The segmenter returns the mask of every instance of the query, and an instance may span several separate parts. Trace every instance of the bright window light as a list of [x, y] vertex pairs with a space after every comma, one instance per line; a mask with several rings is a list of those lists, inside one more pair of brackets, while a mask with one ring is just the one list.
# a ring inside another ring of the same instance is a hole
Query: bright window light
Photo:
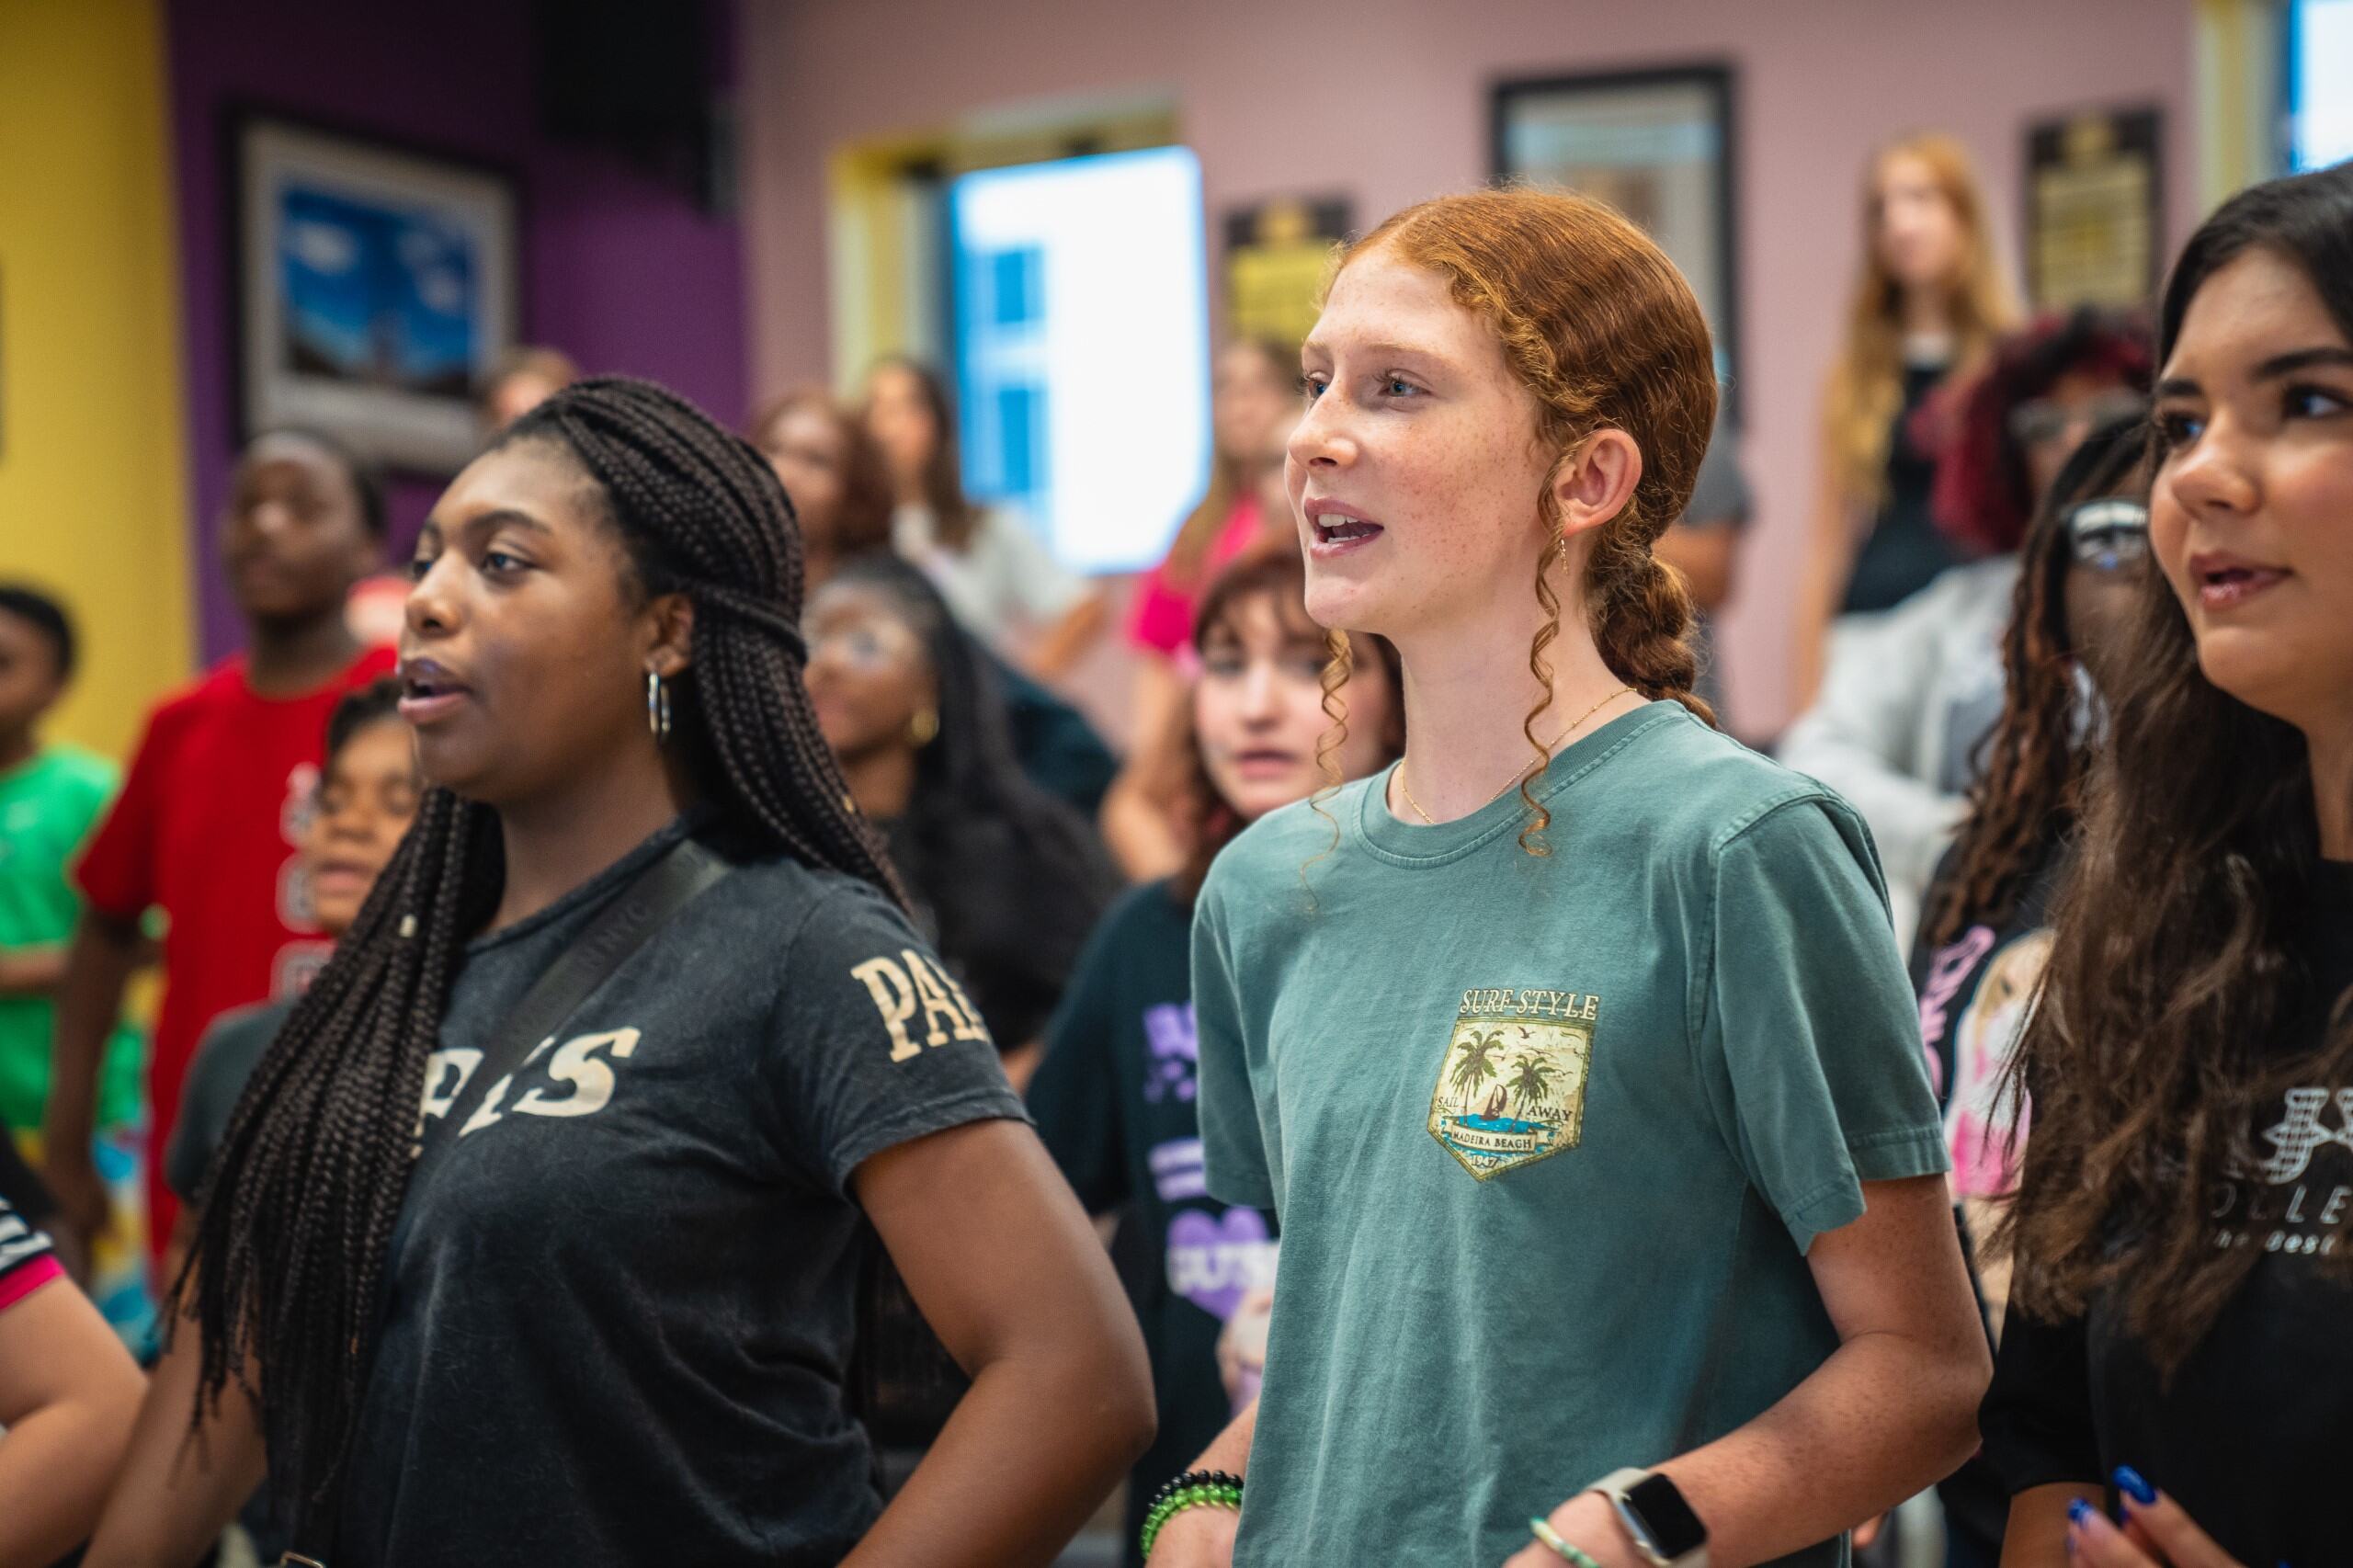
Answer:
[[1199, 165], [1189, 149], [1172, 147], [977, 172], [954, 180], [949, 194], [960, 426], [966, 488], [978, 498], [1017, 506], [1063, 563], [1088, 574], [1132, 571], [1155, 562], [1205, 486], [1211, 454], [1206, 264]]
[[2353, 157], [2353, 0], [2295, 0], [2291, 9], [2289, 84], [2291, 169], [2298, 171], [2322, 168]]

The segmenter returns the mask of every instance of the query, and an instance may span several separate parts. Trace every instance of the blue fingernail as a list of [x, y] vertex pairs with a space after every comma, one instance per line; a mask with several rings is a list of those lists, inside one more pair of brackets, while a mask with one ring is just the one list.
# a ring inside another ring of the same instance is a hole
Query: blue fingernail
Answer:
[[2071, 1527], [2083, 1528], [2095, 1512], [2091, 1506], [2080, 1497], [2070, 1502], [2066, 1512]]
[[2156, 1490], [2131, 1466], [2118, 1466], [2112, 1478], [2119, 1491], [2139, 1505], [2149, 1506], [2156, 1501]]

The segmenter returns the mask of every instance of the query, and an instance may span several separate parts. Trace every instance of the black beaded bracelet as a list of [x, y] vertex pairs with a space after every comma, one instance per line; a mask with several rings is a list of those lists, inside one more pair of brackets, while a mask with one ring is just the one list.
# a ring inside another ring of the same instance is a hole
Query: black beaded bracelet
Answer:
[[1220, 1471], [1188, 1471], [1175, 1477], [1163, 1484], [1152, 1496], [1146, 1506], [1146, 1512], [1185, 1488], [1197, 1486], [1230, 1487], [1239, 1490], [1245, 1485], [1243, 1477]]

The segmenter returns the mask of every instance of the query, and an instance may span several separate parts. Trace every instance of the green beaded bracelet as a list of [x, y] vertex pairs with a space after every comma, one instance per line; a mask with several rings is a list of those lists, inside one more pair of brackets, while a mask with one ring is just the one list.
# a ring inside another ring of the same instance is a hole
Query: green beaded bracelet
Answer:
[[1529, 1522], [1530, 1530], [1539, 1541], [1574, 1568], [1600, 1568], [1600, 1564], [1587, 1553], [1567, 1541], [1542, 1517], [1533, 1517]]
[[1149, 1509], [1140, 1533], [1141, 1553], [1148, 1562], [1158, 1536], [1169, 1519], [1178, 1513], [1193, 1507], [1214, 1506], [1240, 1509], [1243, 1488], [1238, 1481], [1223, 1477], [1188, 1483], [1189, 1475], [1161, 1490]]

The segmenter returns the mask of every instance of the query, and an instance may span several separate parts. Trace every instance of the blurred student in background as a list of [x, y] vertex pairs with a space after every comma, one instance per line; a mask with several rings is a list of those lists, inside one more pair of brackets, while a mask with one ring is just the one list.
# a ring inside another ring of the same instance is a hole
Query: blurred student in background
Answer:
[[[792, 503], [808, 545], [807, 591], [813, 597], [846, 562], [888, 555], [892, 548], [892, 492], [887, 462], [863, 423], [823, 390], [790, 393], [768, 406], [745, 435], [767, 458]], [[992, 651], [983, 648], [1002, 697], [1017, 757], [1034, 782], [1083, 814], [1093, 815], [1110, 786], [1118, 763], [1090, 723], [1074, 706]]]
[[1987, 1456], [2014, 1494], [2003, 1559], [2014, 1568], [2345, 1562], [2341, 1485], [2353, 1442], [2353, 1289], [2345, 1267], [2353, 1245], [2353, 1042], [2346, 1001], [2353, 982], [2353, 165], [2244, 190], [2192, 235], [2162, 296], [2148, 538], [2154, 566], [2135, 596], [2120, 684], [2086, 790], [2075, 863], [2056, 903], [2053, 946], [2011, 1086], [2031, 1096], [2033, 1122], [2009, 1219], [2015, 1262], [1996, 1371], [1981, 1419]]
[[860, 422], [824, 391], [808, 388], [774, 400], [756, 417], [745, 435], [769, 461], [790, 499], [804, 539], [806, 588], [811, 595], [823, 586], [841, 562], [891, 549], [894, 495], [892, 474], [882, 453]]
[[1135, 590], [1129, 627], [1134, 668], [1130, 710], [1131, 742], [1129, 760], [1105, 803], [1102, 824], [1107, 844], [1126, 875], [1139, 881], [1161, 879], [1183, 864], [1186, 852], [1176, 814], [1189, 770], [1182, 737], [1193, 655], [1192, 634], [1196, 601], [1218, 570], [1253, 548], [1274, 541], [1295, 544], [1297, 526], [1282, 483], [1283, 448], [1300, 415], [1298, 356], [1262, 340], [1244, 340], [1227, 347], [1216, 358], [1212, 386], [1213, 460], [1209, 490], [1181, 526], [1164, 561], [1142, 578]]
[[[142, 921], [152, 908], [165, 914], [165, 991], [148, 1071], [151, 1155], [167, 1146], [187, 1069], [203, 1030], [224, 1010], [300, 992], [331, 949], [313, 926], [297, 847], [317, 786], [326, 720], [342, 696], [391, 672], [392, 650], [362, 648], [346, 625], [345, 598], [381, 557], [384, 512], [372, 475], [338, 443], [313, 432], [265, 432], [246, 449], [233, 476], [219, 550], [245, 626], [247, 646], [151, 712], [123, 789], [77, 870], [87, 905], [74, 937], [58, 1005], [55, 1064], [45, 1131], [46, 1173], [68, 1223], [87, 1236], [103, 1227], [108, 1202], [90, 1153], [102, 1051], [119, 1017], [125, 986], [142, 952]], [[146, 1180], [150, 1246], [161, 1249], [177, 1209], [153, 1157]]]
[[1932, 393], [1950, 378], [1972, 371], [2018, 317], [2013, 293], [1995, 256], [1985, 202], [1964, 149], [1950, 137], [1924, 132], [1889, 143], [1870, 163], [1864, 191], [1863, 266], [1850, 304], [1846, 338], [1829, 378], [1824, 413], [1824, 462], [1812, 539], [1797, 605], [1794, 687], [1801, 699], [1811, 697], [1821, 676], [1829, 628], [1836, 618], [1887, 611], [1964, 556], [1933, 523], [1928, 506], [1938, 442], [1928, 412]]
[[1029, 1098], [1041, 1138], [1091, 1213], [1124, 1212], [1114, 1251], [1151, 1353], [1160, 1434], [1131, 1475], [1126, 1539], [1130, 1563], [1140, 1563], [1139, 1533], [1153, 1488], [1185, 1467], [1236, 1414], [1222, 1383], [1217, 1351], [1221, 1331], [1248, 1294], [1274, 1279], [1274, 1221], [1269, 1211], [1221, 1204], [1207, 1194], [1195, 1104], [1197, 1058], [1188, 971], [1193, 901], [1215, 855], [1250, 823], [1326, 785], [1375, 772], [1401, 752], [1403, 715], [1394, 651], [1378, 638], [1361, 638], [1342, 696], [1350, 720], [1327, 777], [1320, 752], [1332, 724], [1324, 709], [1326, 636], [1305, 614], [1303, 562], [1294, 549], [1234, 563], [1207, 585], [1190, 636], [1201, 670], [1187, 695], [1189, 850], [1181, 871], [1129, 892], [1097, 927], [1053, 1023]]
[[860, 813], [880, 829], [915, 906], [916, 916], [997, 1040], [1017, 1085], [1024, 1080], [1083, 944], [1113, 892], [1115, 881], [1086, 821], [1031, 783], [1015, 760], [1004, 709], [983, 652], [949, 614], [945, 599], [920, 572], [895, 559], [870, 557], [844, 565], [810, 603], [807, 682], [818, 723], [843, 767]]
[[955, 419], [947, 391], [935, 371], [903, 358], [880, 361], [869, 377], [865, 415], [869, 429], [888, 460], [897, 499], [892, 532], [898, 552], [931, 577], [964, 628], [1043, 680], [1051, 680], [1070, 667], [1101, 630], [1106, 612], [1100, 594], [1057, 562], [1025, 519], [972, 500], [964, 493]]
[[[1998, 1202], [2013, 1193], [2022, 1122], [2000, 1100], [1997, 1089], [2029, 1017], [2051, 943], [2047, 910], [2073, 834], [2105, 702], [2123, 683], [2131, 608], [2148, 574], [2144, 415], [2130, 415], [2090, 436], [2058, 473], [2019, 549], [2010, 618], [2000, 642], [2004, 703], [1956, 842], [1939, 862], [1910, 964], [1931, 1075], [1943, 1111], [1954, 1195], [1990, 1335], [1997, 1335], [2009, 1270], [1985, 1249]], [[2008, 1497], [1981, 1455], [1939, 1486], [1948, 1522], [1949, 1568], [1991, 1568], [1998, 1556]]]
[[476, 406], [485, 438], [494, 436], [529, 410], [580, 378], [580, 368], [571, 358], [553, 347], [517, 345], [499, 355], [479, 382]]
[[[42, 740], [40, 722], [64, 694], [75, 673], [78, 651], [74, 627], [62, 605], [29, 586], [0, 584], [0, 1122], [38, 1150], [51, 1084], [54, 1001], [65, 974], [67, 950], [83, 903], [70, 878], [70, 869], [119, 783], [112, 763], [72, 745]], [[138, 1036], [127, 1028], [111, 1039], [101, 1074], [97, 1122], [100, 1131], [125, 1129], [137, 1121], [140, 1102]]]
[[[400, 684], [387, 677], [349, 694], [337, 704], [326, 726], [324, 765], [301, 849], [301, 868], [310, 891], [313, 919], [322, 936], [334, 942], [348, 929], [415, 813], [423, 787], [412, 733], [398, 712]], [[174, 1275], [192, 1233], [205, 1177], [253, 1068], [294, 1006], [292, 997], [222, 1014], [206, 1033], [188, 1076], [179, 1117], [163, 1157], [165, 1177], [183, 1206], [166, 1275]]]
[[2016, 593], [2018, 539], [2051, 482], [2093, 427], [2144, 408], [2151, 363], [2143, 328], [2135, 321], [2086, 310], [2003, 339], [1986, 371], [1955, 392], [1951, 437], [1933, 482], [1939, 529], [1989, 558], [1949, 572], [1887, 614], [1849, 625], [1836, 643], [1814, 703], [1782, 736], [1781, 760], [1838, 790], [1868, 820], [1882, 858], [1901, 938], [1909, 941], [1926, 888], [1961, 814], [1980, 762], [1980, 745], [2003, 708], [2002, 641]]
[[[315, 922], [324, 937], [337, 941], [351, 926], [416, 812], [423, 786], [412, 732], [398, 713], [399, 683], [386, 678], [343, 698], [327, 723], [325, 766], [301, 851]], [[164, 1278], [176, 1279], [194, 1242], [205, 1183], [252, 1072], [294, 1006], [292, 998], [224, 1013], [206, 1034], [188, 1074], [179, 1117], [163, 1157], [165, 1178], [182, 1206], [165, 1256]], [[264, 1562], [287, 1549], [275, 1507], [262, 1495], [243, 1511], [242, 1522]]]
[[87, 1537], [125, 1450], [144, 1386], [138, 1369], [105, 1322], [63, 1274], [46, 1236], [0, 1198], [0, 1564], [35, 1568], [63, 1561]]
[[[1279, 440], [1299, 417], [1296, 355], [1267, 341], [1247, 340], [1229, 346], [1217, 357], [1212, 383], [1212, 465], [1209, 490], [1180, 527], [1164, 561], [1140, 582], [1130, 615], [1130, 640], [1149, 657], [1143, 666], [1162, 681], [1158, 710], [1181, 704], [1187, 692], [1174, 664], [1191, 641], [1196, 606], [1216, 573], [1269, 530], [1290, 523], [1288, 504], [1270, 516], [1262, 511], [1257, 481], [1270, 466], [1279, 472], [1283, 459]], [[1140, 675], [1139, 709], [1146, 690]]]

